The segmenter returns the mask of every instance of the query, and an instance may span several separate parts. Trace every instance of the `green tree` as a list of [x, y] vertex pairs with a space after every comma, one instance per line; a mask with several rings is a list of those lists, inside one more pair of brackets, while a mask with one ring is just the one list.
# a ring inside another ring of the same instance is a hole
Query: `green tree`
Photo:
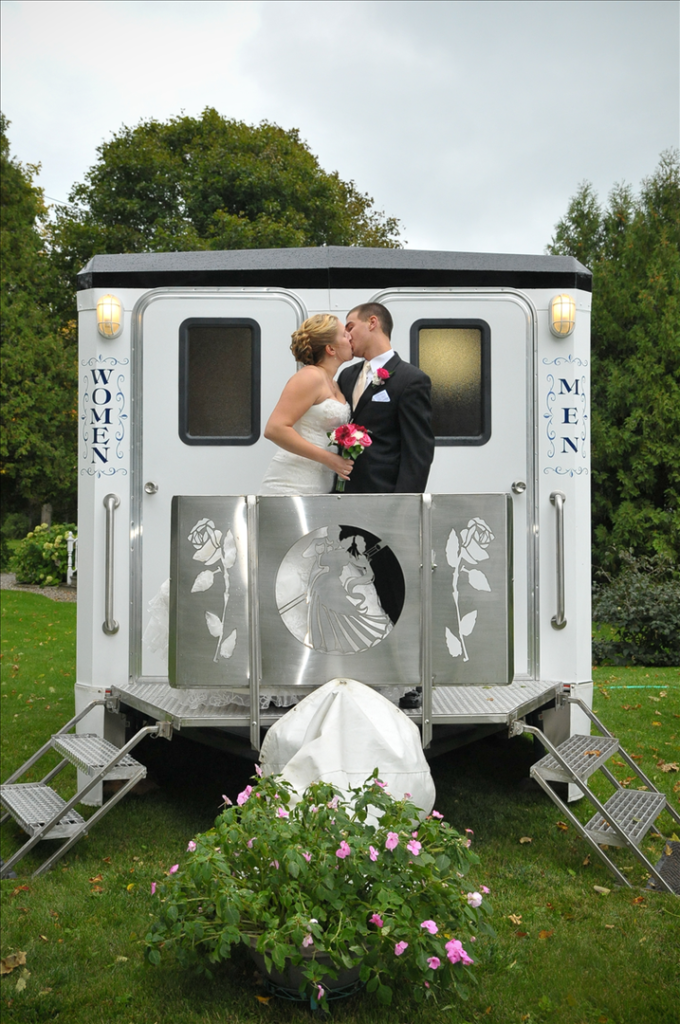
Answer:
[[51, 242], [63, 270], [72, 278], [94, 253], [177, 251], [333, 245], [398, 246], [398, 221], [374, 210], [373, 200], [335, 173], [325, 172], [295, 129], [287, 130], [266, 122], [253, 126], [225, 118], [210, 107], [199, 117], [180, 116], [165, 122], [149, 119], [132, 128], [125, 127], [98, 148], [99, 160], [69, 194], [70, 207], [58, 209]]
[[60, 517], [74, 517], [76, 498], [75, 466], [77, 461], [76, 402], [77, 363], [74, 324], [61, 323], [49, 298], [55, 294], [54, 272], [44, 246], [42, 232], [47, 216], [42, 190], [33, 183], [39, 166], [23, 165], [11, 157], [7, 130], [9, 122], [0, 114], [1, 167], [0, 190], [0, 329], [2, 336], [0, 471], [2, 478], [2, 513], [28, 511], [34, 523], [39, 520], [41, 505], [49, 502]]
[[607, 207], [602, 210], [589, 183], [582, 184], [558, 226], [547, 252], [574, 255], [593, 270], [592, 362], [593, 519], [595, 563], [612, 568], [617, 564], [616, 552], [627, 549], [638, 555], [660, 554], [678, 562], [680, 554], [680, 249], [680, 158], [677, 151], [664, 152], [654, 173], [642, 182], [638, 197], [624, 184], [612, 189]]

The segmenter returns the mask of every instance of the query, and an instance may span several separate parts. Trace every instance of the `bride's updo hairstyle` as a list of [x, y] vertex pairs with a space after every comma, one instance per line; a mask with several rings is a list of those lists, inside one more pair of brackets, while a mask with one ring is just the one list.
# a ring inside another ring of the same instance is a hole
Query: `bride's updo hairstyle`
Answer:
[[296, 360], [306, 365], [316, 365], [323, 356], [327, 345], [335, 342], [337, 336], [338, 318], [331, 314], [316, 314], [304, 321], [300, 328], [292, 334], [291, 350]]

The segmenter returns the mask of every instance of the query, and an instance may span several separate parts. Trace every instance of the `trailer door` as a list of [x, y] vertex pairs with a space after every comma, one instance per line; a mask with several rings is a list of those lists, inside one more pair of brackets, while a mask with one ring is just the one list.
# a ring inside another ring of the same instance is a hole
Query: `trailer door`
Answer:
[[467, 290], [390, 290], [374, 298], [388, 306], [394, 319], [393, 345], [402, 357], [420, 366], [433, 380], [433, 424], [437, 438], [434, 460], [427, 486], [431, 493], [461, 493], [504, 492], [512, 494], [514, 529], [514, 646], [515, 678], [536, 678], [537, 666], [534, 597], [535, 476], [533, 464], [534, 436], [534, 396], [533, 381], [535, 321], [532, 305], [519, 293], [481, 289]]
[[138, 681], [167, 680], [167, 657], [149, 649], [141, 640], [150, 618], [149, 604], [169, 575], [171, 503], [173, 495], [256, 494], [273, 449], [262, 437], [264, 423], [284, 384], [296, 368], [289, 349], [291, 334], [308, 314], [297, 296], [281, 289], [198, 289], [164, 289], [148, 293], [140, 300], [133, 315], [133, 342], [131, 592], [131, 676]]

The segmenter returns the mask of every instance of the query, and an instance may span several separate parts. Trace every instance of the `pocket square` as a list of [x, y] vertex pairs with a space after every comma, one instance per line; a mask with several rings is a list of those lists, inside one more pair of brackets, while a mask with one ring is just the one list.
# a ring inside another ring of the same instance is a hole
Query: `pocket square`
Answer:
[[380, 391], [372, 396], [372, 402], [390, 402], [390, 397], [386, 391]]

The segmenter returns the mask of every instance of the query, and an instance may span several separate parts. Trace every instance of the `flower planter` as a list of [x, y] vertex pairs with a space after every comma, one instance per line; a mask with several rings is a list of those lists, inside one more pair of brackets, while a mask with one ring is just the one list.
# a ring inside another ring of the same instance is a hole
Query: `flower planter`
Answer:
[[[307, 1002], [308, 996], [299, 994], [301, 984], [309, 985], [308, 980], [304, 977], [301, 966], [296, 966], [288, 961], [284, 971], [278, 971], [273, 965], [271, 971], [266, 970], [264, 954], [258, 952], [255, 947], [257, 940], [251, 937], [250, 954], [272, 994], [293, 1001]], [[360, 965], [350, 969], [339, 970], [337, 979], [325, 975], [320, 983], [328, 1000], [350, 997], [365, 986], [360, 980]], [[322, 966], [333, 966], [330, 956], [322, 950], [302, 948], [301, 953], [305, 960], [315, 959]], [[317, 1003], [312, 998], [311, 1003]]]

